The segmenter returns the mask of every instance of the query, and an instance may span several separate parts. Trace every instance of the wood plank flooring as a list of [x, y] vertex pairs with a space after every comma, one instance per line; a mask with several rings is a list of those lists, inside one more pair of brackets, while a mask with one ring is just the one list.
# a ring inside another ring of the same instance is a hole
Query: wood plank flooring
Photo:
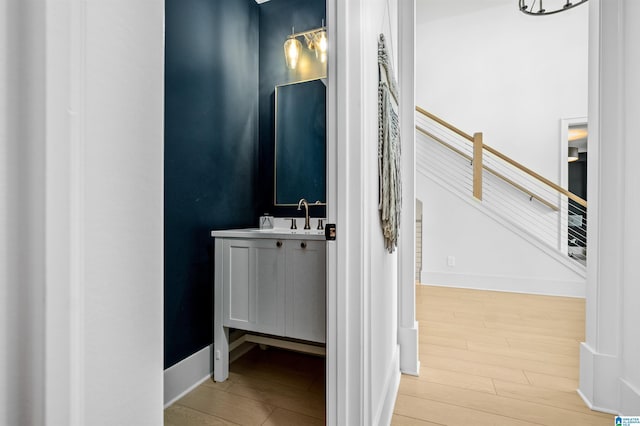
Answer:
[[231, 364], [229, 379], [221, 384], [208, 380], [165, 410], [164, 415], [165, 426], [244, 425], [324, 425], [325, 411], [325, 389], [324, 358], [271, 348], [263, 351], [257, 347]]
[[579, 343], [584, 340], [584, 299], [578, 299], [426, 286], [416, 286], [416, 311], [420, 326], [420, 377], [403, 376], [396, 402], [392, 425], [613, 425], [613, 416], [589, 410], [577, 394], [579, 365]]
[[[613, 416], [589, 410], [574, 390], [578, 387], [578, 345], [584, 338], [584, 299], [577, 299], [425, 286], [418, 286], [416, 311], [420, 326], [420, 377], [402, 376], [392, 421], [393, 425], [613, 425]], [[324, 359], [271, 348], [265, 351], [256, 348], [230, 365], [230, 379], [222, 384], [209, 380], [165, 410], [165, 426], [233, 425], [324, 425]]]

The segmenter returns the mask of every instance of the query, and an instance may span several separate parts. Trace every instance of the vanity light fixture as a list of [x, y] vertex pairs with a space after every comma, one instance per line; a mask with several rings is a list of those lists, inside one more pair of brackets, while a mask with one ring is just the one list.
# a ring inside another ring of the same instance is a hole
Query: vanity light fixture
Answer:
[[302, 45], [298, 38], [299, 37], [303, 37], [308, 48], [311, 50], [315, 51], [316, 56], [322, 63], [326, 62], [328, 45], [326, 29], [323, 18], [321, 27], [309, 30], [303, 32], [295, 33], [292, 27], [292, 34], [288, 36], [284, 44], [285, 61], [286, 61], [287, 68], [292, 70], [296, 68], [301, 53]]

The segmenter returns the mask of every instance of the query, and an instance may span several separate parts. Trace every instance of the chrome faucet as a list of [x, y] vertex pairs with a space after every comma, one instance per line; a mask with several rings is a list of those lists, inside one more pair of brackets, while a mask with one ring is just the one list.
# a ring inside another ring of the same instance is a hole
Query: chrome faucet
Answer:
[[307, 201], [303, 198], [302, 197], [299, 201], [297, 210], [301, 210], [302, 205], [304, 205], [305, 209], [305, 223], [304, 228], [305, 230], [310, 229], [309, 216], [309, 206]]

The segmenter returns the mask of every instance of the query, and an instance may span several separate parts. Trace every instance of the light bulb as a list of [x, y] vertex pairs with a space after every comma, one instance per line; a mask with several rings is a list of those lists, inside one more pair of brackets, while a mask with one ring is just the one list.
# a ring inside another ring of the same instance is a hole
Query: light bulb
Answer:
[[300, 54], [301, 48], [301, 43], [295, 38], [288, 38], [284, 44], [284, 49], [286, 64], [289, 69], [295, 69], [297, 65]]
[[315, 48], [316, 58], [320, 58], [321, 62], [325, 62], [327, 57], [328, 42], [325, 30], [321, 30], [316, 34], [315, 41]]

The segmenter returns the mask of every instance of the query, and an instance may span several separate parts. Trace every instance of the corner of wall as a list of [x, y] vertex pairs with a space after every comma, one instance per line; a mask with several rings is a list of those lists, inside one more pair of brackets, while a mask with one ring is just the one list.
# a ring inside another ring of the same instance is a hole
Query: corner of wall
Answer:
[[617, 414], [619, 412], [620, 390], [619, 376], [618, 372], [619, 368], [619, 357], [606, 354], [598, 353], [586, 343], [582, 342], [580, 348], [580, 380], [578, 393], [584, 401], [591, 409], [607, 413]]

